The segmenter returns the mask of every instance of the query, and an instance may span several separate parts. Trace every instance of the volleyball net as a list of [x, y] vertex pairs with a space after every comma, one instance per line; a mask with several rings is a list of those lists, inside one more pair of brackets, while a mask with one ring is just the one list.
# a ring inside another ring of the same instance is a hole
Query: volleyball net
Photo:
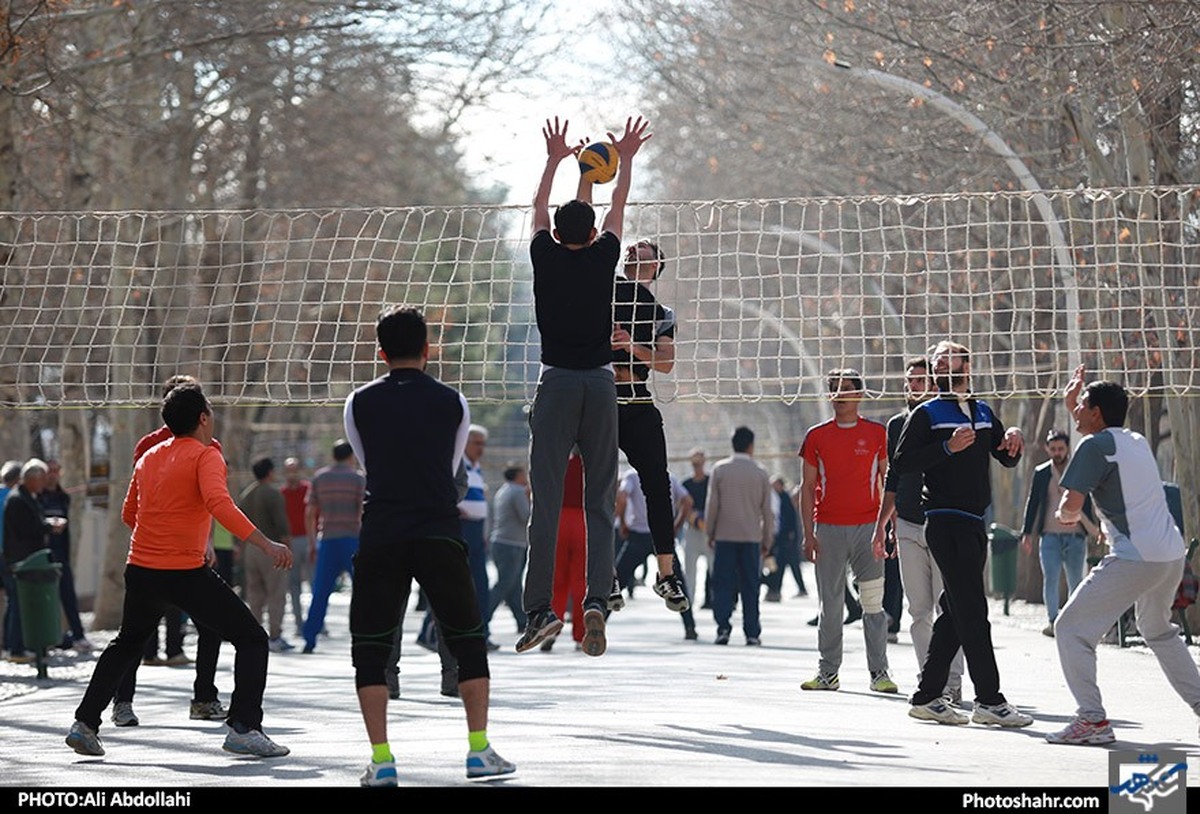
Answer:
[[[1188, 394], [1200, 384], [1200, 189], [1174, 187], [1058, 191], [630, 204], [624, 240], [653, 239], [667, 255], [666, 269], [652, 290], [677, 315], [675, 370], [651, 379], [661, 402], [787, 402], [824, 397], [824, 376], [831, 368], [858, 367], [872, 396], [901, 393], [904, 361], [946, 338], [971, 348], [974, 388], [983, 395], [1036, 397], [1059, 393], [1076, 364], [1086, 363], [1092, 376], [1116, 379], [1136, 393]], [[382, 311], [399, 304], [422, 308], [431, 328], [431, 371], [475, 402], [531, 401], [540, 363], [528, 247], [531, 212], [524, 207], [474, 206], [272, 211], [0, 213], [3, 288], [0, 293], [0, 403], [21, 408], [158, 404], [162, 382], [174, 373], [196, 374], [217, 404], [337, 404], [355, 387], [381, 374], [373, 327]]]

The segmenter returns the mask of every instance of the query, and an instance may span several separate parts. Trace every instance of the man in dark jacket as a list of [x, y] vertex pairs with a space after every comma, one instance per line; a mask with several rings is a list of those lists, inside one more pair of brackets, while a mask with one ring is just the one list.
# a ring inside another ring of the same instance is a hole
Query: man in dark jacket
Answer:
[[1059, 482], [1070, 458], [1069, 436], [1064, 430], [1051, 429], [1044, 444], [1049, 459], [1034, 470], [1024, 515], [1021, 545], [1026, 554], [1031, 553], [1034, 538], [1039, 538], [1039, 556], [1043, 577], [1043, 597], [1049, 622], [1043, 630], [1043, 635], [1054, 636], [1054, 623], [1060, 609], [1060, 573], [1065, 573], [1068, 597], [1073, 592], [1084, 576], [1087, 547], [1087, 534], [1096, 531], [1090, 496], [1085, 499], [1082, 523], [1066, 525], [1056, 519], [1054, 510], [1061, 501], [1063, 492]]
[[974, 722], [1011, 728], [1032, 725], [1032, 718], [1009, 704], [1001, 692], [982, 582], [989, 541], [983, 517], [991, 501], [989, 462], [993, 458], [1010, 469], [1018, 463], [1025, 443], [1019, 428], [1006, 429], [987, 403], [971, 394], [969, 349], [947, 340], [934, 347], [930, 363], [939, 394], [912, 410], [901, 432], [894, 463], [897, 473], [922, 472], [924, 477], [922, 504], [926, 519], [925, 540], [943, 577], [942, 614], [936, 619], [919, 686], [911, 698], [910, 717], [946, 724], [967, 724], [968, 718], [951, 708], [942, 696], [948, 680], [951, 661], [961, 645], [975, 689]]
[[[37, 497], [45, 486], [47, 465], [39, 459], [31, 459], [22, 466], [20, 484], [6, 495], [3, 512], [5, 568], [10, 575], [14, 566], [38, 550], [48, 547], [48, 533], [51, 528], [44, 515]], [[10, 596], [10, 626], [6, 638], [10, 661], [23, 664], [32, 661], [32, 656], [25, 651], [19, 612], [19, 604]], [[61, 528], [60, 522], [55, 522], [54, 529]], [[16, 584], [11, 579], [8, 584]]]

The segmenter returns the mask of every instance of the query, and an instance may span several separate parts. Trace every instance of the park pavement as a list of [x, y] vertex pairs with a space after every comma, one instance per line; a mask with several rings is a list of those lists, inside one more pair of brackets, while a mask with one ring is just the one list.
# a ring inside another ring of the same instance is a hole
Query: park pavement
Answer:
[[[576, 651], [565, 633], [550, 652], [514, 653], [515, 623], [503, 606], [492, 623], [494, 639], [504, 646], [489, 656], [492, 680], [489, 735], [496, 750], [519, 767], [517, 774], [491, 787], [815, 787], [914, 790], [1107, 788], [1110, 751], [1174, 749], [1188, 754], [1188, 785], [1197, 788], [1197, 718], [1172, 691], [1146, 646], [1100, 646], [1099, 679], [1118, 742], [1110, 748], [1050, 746], [1043, 736], [1069, 722], [1075, 707], [1062, 678], [1054, 641], [1040, 633], [1045, 621], [1042, 607], [1014, 601], [1007, 617], [999, 600], [992, 601], [993, 637], [1005, 695], [1036, 720], [1027, 729], [1003, 730], [976, 725], [944, 726], [909, 718], [907, 696], [914, 688], [916, 665], [906, 625], [888, 654], [899, 695], [869, 692], [861, 623], [845, 626], [845, 654], [839, 692], [802, 692], [799, 685], [817, 670], [816, 628], [806, 623], [818, 610], [814, 596], [762, 604], [762, 647], [745, 647], [737, 616], [731, 644], [716, 647], [711, 612], [697, 609], [700, 639], [685, 642], [681, 620], [645, 587], [608, 624], [608, 653], [595, 659]], [[29, 666], [0, 663], [0, 792], [65, 788], [238, 789], [246, 786], [354, 788], [369, 754], [355, 698], [349, 651], [348, 588], [332, 597], [325, 636], [313, 654], [271, 654], [263, 731], [292, 750], [289, 757], [267, 760], [238, 758], [222, 751], [222, 724], [188, 719], [192, 669], [143, 666], [134, 705], [142, 724], [119, 730], [106, 721], [100, 732], [108, 754], [101, 758], [80, 757], [63, 743], [96, 655], [54, 654], [45, 680]], [[410, 612], [401, 675], [402, 699], [389, 704], [389, 732], [402, 787], [465, 787], [466, 730], [460, 703], [441, 695], [438, 657], [413, 643], [420, 613]], [[223, 645], [217, 683], [227, 704], [232, 682], [232, 647]], [[103, 642], [111, 633], [88, 634]]]

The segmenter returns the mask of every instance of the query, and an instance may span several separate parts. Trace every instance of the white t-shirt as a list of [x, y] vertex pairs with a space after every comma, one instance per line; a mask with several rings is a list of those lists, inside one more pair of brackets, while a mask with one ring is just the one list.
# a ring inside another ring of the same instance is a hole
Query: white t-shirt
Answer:
[[1060, 481], [1063, 488], [1091, 494], [1113, 554], [1122, 559], [1150, 562], [1169, 562], [1183, 557], [1186, 552], [1182, 535], [1170, 513], [1155, 459], [1145, 438], [1131, 429], [1110, 427], [1082, 439]]

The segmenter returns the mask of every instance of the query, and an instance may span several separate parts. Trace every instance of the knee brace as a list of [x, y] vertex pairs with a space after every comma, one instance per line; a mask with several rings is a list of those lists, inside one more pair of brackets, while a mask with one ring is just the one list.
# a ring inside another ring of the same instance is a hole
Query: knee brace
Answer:
[[859, 595], [864, 614], [879, 613], [883, 611], [883, 600], [885, 585], [885, 578], [881, 578], [874, 580], [863, 581], [859, 583]]

